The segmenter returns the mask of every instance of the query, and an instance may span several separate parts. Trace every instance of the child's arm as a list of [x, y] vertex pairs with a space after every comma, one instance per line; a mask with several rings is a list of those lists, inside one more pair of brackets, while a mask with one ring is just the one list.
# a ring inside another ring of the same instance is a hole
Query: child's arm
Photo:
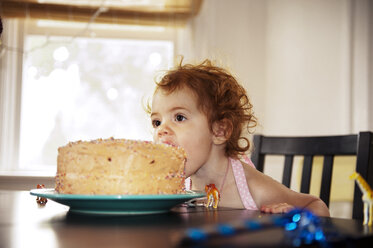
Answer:
[[307, 194], [299, 193], [291, 190], [285, 186], [266, 175], [258, 171], [253, 168], [248, 168], [246, 176], [247, 176], [248, 185], [254, 199], [254, 200], [261, 211], [271, 213], [283, 213], [288, 211], [295, 207], [304, 208], [308, 209], [317, 215], [322, 216], [330, 216], [329, 211], [325, 203], [315, 196]]

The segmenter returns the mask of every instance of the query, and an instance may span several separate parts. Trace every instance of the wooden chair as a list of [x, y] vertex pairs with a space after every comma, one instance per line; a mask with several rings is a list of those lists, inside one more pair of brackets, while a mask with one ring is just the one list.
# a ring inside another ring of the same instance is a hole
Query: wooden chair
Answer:
[[[357, 135], [326, 136], [310, 137], [274, 137], [259, 135], [254, 135], [254, 148], [251, 159], [259, 171], [263, 172], [265, 157], [267, 155], [284, 155], [285, 159], [282, 182], [285, 186], [290, 187], [290, 183], [294, 156], [304, 156], [300, 192], [305, 193], [309, 193], [310, 187], [313, 158], [315, 155], [324, 156], [320, 194], [320, 198], [329, 206], [331, 182], [333, 168], [334, 156], [347, 155], [356, 155], [357, 158], [355, 171], [361, 174], [361, 176], [373, 187], [373, 132], [361, 132]], [[354, 182], [353, 211], [352, 217], [355, 219], [363, 219], [363, 210], [362, 195], [357, 185]]]

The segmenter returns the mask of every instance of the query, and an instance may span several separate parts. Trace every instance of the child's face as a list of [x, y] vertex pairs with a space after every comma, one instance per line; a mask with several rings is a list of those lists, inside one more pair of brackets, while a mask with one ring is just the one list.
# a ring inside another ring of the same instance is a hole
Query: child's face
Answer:
[[197, 98], [190, 89], [184, 88], [169, 94], [165, 94], [161, 90], [157, 90], [153, 97], [151, 118], [154, 129], [154, 141], [157, 143], [164, 143], [182, 147], [186, 151], [187, 157], [187, 161], [185, 171], [187, 177], [195, 173], [208, 160], [213, 142], [212, 139], [213, 136], [208, 124], [208, 120], [206, 115], [198, 109], [197, 102]]

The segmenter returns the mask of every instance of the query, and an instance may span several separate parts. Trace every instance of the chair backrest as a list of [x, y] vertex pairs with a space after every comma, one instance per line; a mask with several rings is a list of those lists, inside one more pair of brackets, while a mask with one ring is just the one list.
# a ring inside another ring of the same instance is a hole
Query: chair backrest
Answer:
[[[369, 185], [373, 186], [373, 132], [361, 132], [357, 135], [322, 136], [298, 137], [278, 137], [272, 136], [254, 135], [254, 148], [251, 158], [256, 167], [259, 171], [263, 172], [264, 168], [265, 155], [285, 155], [285, 161], [282, 182], [285, 186], [290, 187], [290, 183], [294, 156], [304, 156], [301, 180], [300, 192], [305, 193], [309, 193], [310, 187], [313, 158], [315, 156], [324, 156], [320, 193], [320, 198], [329, 206], [330, 193], [333, 167], [334, 156], [353, 155], [357, 155], [355, 172], [360, 173], [363, 178], [367, 181]], [[353, 209], [352, 217], [356, 219], [363, 219], [363, 211], [362, 194], [356, 184], [354, 184]]]

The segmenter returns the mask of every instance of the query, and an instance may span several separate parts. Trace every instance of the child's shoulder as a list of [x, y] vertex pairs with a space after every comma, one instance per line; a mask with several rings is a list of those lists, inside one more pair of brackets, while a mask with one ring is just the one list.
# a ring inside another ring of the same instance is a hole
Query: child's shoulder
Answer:
[[259, 176], [265, 175], [264, 174], [257, 170], [255, 166], [255, 165], [252, 164], [251, 160], [249, 161], [242, 159], [240, 160], [244, 170], [246, 178], [249, 180], [250, 179], [256, 178]]

